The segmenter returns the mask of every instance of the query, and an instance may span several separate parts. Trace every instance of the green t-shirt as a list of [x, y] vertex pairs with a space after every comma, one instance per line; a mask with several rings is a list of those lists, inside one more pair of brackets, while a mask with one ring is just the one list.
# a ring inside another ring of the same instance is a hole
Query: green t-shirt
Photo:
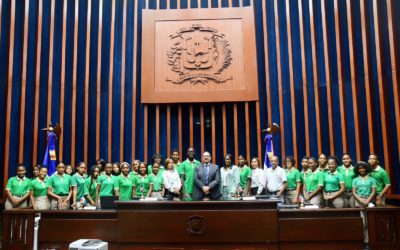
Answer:
[[153, 190], [154, 192], [158, 192], [162, 190], [163, 180], [163, 179], [162, 175], [156, 174], [158, 175], [154, 175], [152, 172], [149, 177], [149, 182], [153, 184]]
[[287, 189], [293, 189], [297, 187], [297, 183], [301, 181], [300, 176], [300, 172], [295, 168], [293, 166], [290, 172], [288, 169], [285, 169], [286, 174], [287, 178]]
[[375, 178], [377, 186], [377, 191], [376, 189], [377, 195], [381, 195], [380, 194], [385, 187], [386, 185], [390, 185], [390, 179], [386, 171], [381, 167], [379, 166], [374, 169], [369, 175]]
[[304, 168], [300, 173], [300, 177], [301, 181], [303, 184], [304, 185], [306, 184], [307, 180], [312, 174], [312, 170], [310, 169], [309, 169], [306, 171], [304, 171]]
[[113, 175], [107, 176], [109, 175], [103, 175], [99, 176], [97, 185], [100, 185], [99, 197], [106, 196], [110, 196], [114, 195], [114, 184], [115, 180], [117, 177]]
[[337, 169], [338, 172], [343, 175], [345, 185], [345, 189], [348, 190], [352, 190], [352, 182], [355, 176], [354, 169], [353, 165], [347, 168], [343, 166], [339, 166]]
[[319, 186], [324, 186], [324, 176], [322, 171], [317, 170], [313, 172], [312, 171], [309, 177], [309, 178], [306, 179], [306, 184], [305, 182], [307, 192], [313, 192], [318, 189]]
[[61, 176], [57, 174], [55, 174], [51, 176], [48, 181], [48, 187], [52, 187], [54, 195], [55, 194], [61, 196], [66, 196], [68, 195], [70, 190], [71, 182], [72, 177], [70, 175], [66, 174], [64, 174]]
[[144, 177], [143, 177], [139, 175], [135, 178], [133, 185], [134, 186], [136, 187], [136, 196], [139, 197], [143, 196], [147, 196], [147, 194], [149, 189], [150, 183], [150, 179], [148, 175]]
[[367, 176], [364, 178], [361, 177], [361, 176], [357, 176], [359, 177], [354, 178], [352, 184], [353, 187], [356, 187], [356, 191], [357, 195], [365, 197], [369, 197], [371, 195], [372, 191], [372, 187], [377, 187], [376, 180], [373, 178], [369, 176]]
[[194, 159], [194, 160], [195, 161], [191, 162], [187, 159], [179, 165], [179, 171], [178, 171], [180, 175], [184, 174], [184, 183], [185, 193], [187, 194], [191, 194], [193, 193], [194, 185], [194, 176], [195, 170], [198, 165], [200, 165], [200, 162]]
[[14, 176], [9, 179], [6, 186], [6, 190], [9, 190], [13, 196], [21, 196], [25, 195], [29, 192], [31, 180], [29, 178], [25, 177], [22, 179], [16, 176]]
[[88, 194], [88, 192], [85, 188], [85, 178], [79, 174], [77, 173], [76, 173], [72, 176], [71, 181], [71, 186], [76, 187], [77, 187], [77, 200], [79, 200], [79, 199], [87, 194]]
[[331, 192], [338, 191], [340, 188], [340, 183], [344, 183], [344, 180], [342, 175], [336, 171], [334, 173], [326, 172], [324, 175], [324, 188], [326, 192]]
[[117, 190], [119, 190], [119, 200], [124, 201], [131, 200], [132, 196], [132, 191], [133, 183], [132, 178], [124, 176], [123, 174], [122, 174], [115, 178], [114, 188]]
[[85, 189], [88, 194], [89, 194], [93, 201], [95, 200], [97, 184], [97, 182], [94, 178], [92, 182], [91, 179], [93, 178], [89, 177], [85, 179]]
[[35, 179], [30, 182], [30, 190], [33, 191], [34, 198], [35, 197], [47, 196], [47, 193], [48, 187], [46, 183], [46, 180], [42, 181], [37, 179]]
[[[165, 167], [161, 165], [159, 168], [158, 175], [161, 175], [162, 177], [162, 173], [165, 169]], [[148, 165], [148, 172], [149, 176], [153, 171], [152, 170], [152, 165]]]
[[251, 168], [246, 165], [238, 169], [240, 169], [240, 185], [243, 190], [247, 188], [248, 178], [251, 178], [252, 174], [252, 172]]

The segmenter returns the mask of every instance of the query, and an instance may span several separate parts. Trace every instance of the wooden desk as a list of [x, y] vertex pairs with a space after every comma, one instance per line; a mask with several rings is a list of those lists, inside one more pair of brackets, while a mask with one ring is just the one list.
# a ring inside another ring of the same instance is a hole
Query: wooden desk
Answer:
[[369, 236], [371, 249], [400, 249], [400, 211], [399, 207], [389, 205], [384, 207], [380, 207], [368, 208], [367, 212], [369, 227]]
[[[98, 238], [108, 242], [111, 249], [248, 249], [362, 249], [363, 244], [362, 225], [359, 209], [313, 209], [309, 210], [291, 209], [277, 209], [276, 203], [266, 201], [228, 202], [119, 202], [117, 210], [77, 211], [42, 211], [39, 226], [39, 248], [68, 249], [69, 243], [82, 238]], [[367, 210], [370, 223], [370, 236], [372, 249], [382, 249], [386, 247], [393, 249], [400, 249], [399, 237], [400, 233], [400, 208], [391, 206], [380, 208], [372, 208]], [[20, 210], [4, 211], [3, 249], [33, 249], [26, 244], [30, 244], [33, 236], [33, 219], [35, 215], [35, 210]], [[23, 242], [10, 240], [10, 229], [15, 225], [10, 218], [16, 218], [20, 220], [27, 221], [28, 225], [26, 237], [29, 241]]]
[[[210, 244], [223, 248], [230, 249], [240, 245], [248, 247], [254, 244], [259, 248], [270, 249], [277, 249], [278, 239], [278, 234], [277, 205], [276, 201], [254, 201], [230, 202], [225, 202], [130, 202], [117, 202], [118, 207], [117, 211], [118, 217], [118, 227], [120, 230], [118, 241], [122, 243], [153, 244], [157, 244], [163, 246], [174, 243], [171, 247], [197, 248], [202, 247], [208, 248]], [[135, 233], [132, 233], [132, 224], [136, 230]]]
[[362, 249], [363, 245], [363, 231], [362, 220], [360, 216], [360, 209], [355, 209], [348, 208], [344, 209], [283, 209], [279, 210], [279, 249], [314, 249], [318, 250], [322, 249], [326, 250], [333, 249]]

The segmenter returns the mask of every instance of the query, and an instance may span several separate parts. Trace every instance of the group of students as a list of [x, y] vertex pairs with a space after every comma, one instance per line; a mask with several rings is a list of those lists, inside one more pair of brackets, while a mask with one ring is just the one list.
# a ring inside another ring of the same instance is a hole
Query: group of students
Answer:
[[186, 161], [179, 162], [179, 153], [176, 149], [164, 163], [161, 154], [154, 154], [150, 165], [135, 159], [131, 164], [124, 162], [120, 164], [107, 162], [101, 159], [91, 168], [88, 175], [86, 163], [81, 162], [76, 165], [76, 172], [68, 174], [64, 163], [58, 163], [55, 173], [49, 176], [47, 168], [43, 166], [34, 167], [33, 171], [34, 177], [30, 179], [26, 177], [26, 170], [23, 165], [17, 166], [17, 175], [9, 179], [6, 188], [7, 199], [5, 205], [6, 209], [26, 207], [29, 205], [38, 210], [80, 208], [86, 206], [92, 206], [101, 207], [101, 196], [118, 196], [120, 201], [128, 201], [135, 197], [140, 198], [152, 197], [158, 200], [237, 200], [244, 196], [268, 195], [281, 200], [283, 204], [292, 205], [303, 203], [309, 203], [322, 207], [332, 207], [336, 208], [351, 207], [366, 207], [372, 204], [383, 205], [384, 201], [383, 195], [390, 189], [390, 180], [385, 170], [379, 166], [379, 161], [377, 155], [371, 154], [367, 162], [358, 162], [354, 166], [349, 154], [343, 154], [341, 167], [337, 157], [321, 154], [318, 159], [311, 157], [303, 157], [301, 164], [301, 172], [296, 167], [294, 158], [290, 156], [285, 158], [283, 166], [279, 167], [279, 160], [277, 156], [270, 157], [271, 168], [261, 165], [259, 158], [252, 158], [248, 167], [245, 156], [239, 155], [237, 166], [233, 162], [233, 157], [229, 154], [225, 155], [222, 168], [211, 163], [211, 156], [209, 152], [203, 152], [201, 162], [195, 159], [195, 152], [194, 148], [188, 148]]

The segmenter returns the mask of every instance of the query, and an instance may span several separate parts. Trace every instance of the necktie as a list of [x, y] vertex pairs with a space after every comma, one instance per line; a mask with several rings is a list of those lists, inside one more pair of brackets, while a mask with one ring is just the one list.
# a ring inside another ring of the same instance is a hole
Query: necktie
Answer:
[[205, 165], [205, 183], [208, 187], [209, 181], [209, 165], [207, 165], [209, 164]]

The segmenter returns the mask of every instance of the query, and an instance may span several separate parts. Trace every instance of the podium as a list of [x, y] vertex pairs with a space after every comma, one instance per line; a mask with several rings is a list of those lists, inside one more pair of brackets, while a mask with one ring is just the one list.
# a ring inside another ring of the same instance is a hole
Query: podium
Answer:
[[277, 201], [212, 201], [208, 202], [117, 202], [117, 212], [119, 233], [118, 242], [125, 243], [148, 244], [158, 246], [165, 246], [189, 248], [195, 247], [208, 249], [208, 247], [229, 249], [245, 247], [251, 247], [265, 249], [278, 249], [278, 216]]

